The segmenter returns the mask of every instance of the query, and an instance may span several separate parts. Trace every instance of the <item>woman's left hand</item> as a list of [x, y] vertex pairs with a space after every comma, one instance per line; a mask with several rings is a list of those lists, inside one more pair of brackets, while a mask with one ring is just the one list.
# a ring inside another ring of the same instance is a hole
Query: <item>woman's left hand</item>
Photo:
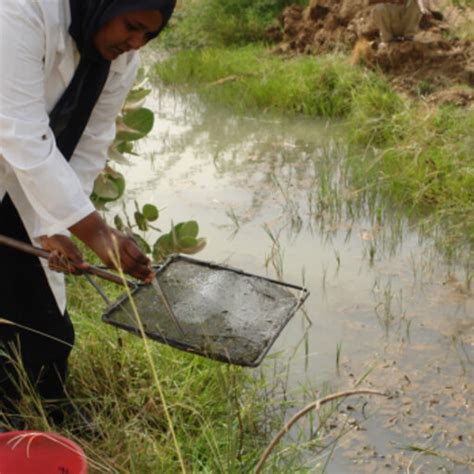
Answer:
[[48, 259], [48, 265], [51, 270], [68, 274], [81, 274], [83, 270], [87, 270], [90, 266], [83, 259], [81, 252], [73, 241], [67, 236], [57, 234], [50, 237], [40, 237], [40, 243], [44, 250], [46, 250], [50, 252]]

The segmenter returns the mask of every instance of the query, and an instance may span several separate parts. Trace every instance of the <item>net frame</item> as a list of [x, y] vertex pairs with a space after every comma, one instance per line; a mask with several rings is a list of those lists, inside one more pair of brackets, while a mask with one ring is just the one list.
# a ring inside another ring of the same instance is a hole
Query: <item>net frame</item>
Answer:
[[[287, 324], [306, 300], [310, 293], [306, 288], [296, 285], [283, 282], [266, 277], [246, 272], [240, 269], [225, 265], [193, 258], [179, 254], [173, 254], [162, 264], [155, 268], [157, 278], [163, 276], [176, 262], [184, 262], [213, 270], [230, 272], [234, 275], [253, 279], [290, 290], [293, 297], [293, 302], [275, 328], [271, 332], [271, 337], [262, 345], [257, 357], [252, 359], [234, 358], [224, 351], [212, 350], [196, 347], [184, 342], [178, 337], [170, 337], [155, 331], [151, 331], [142, 325], [144, 335], [150, 339], [173, 347], [183, 351], [227, 363], [250, 367], [258, 367], [272, 346]], [[108, 324], [142, 337], [142, 330], [135, 317], [134, 325], [115, 320], [113, 316], [121, 311], [129, 302], [129, 294], [124, 294], [108, 307], [102, 316], [102, 321]], [[138, 284], [130, 290], [131, 298], [136, 297], [147, 285]]]

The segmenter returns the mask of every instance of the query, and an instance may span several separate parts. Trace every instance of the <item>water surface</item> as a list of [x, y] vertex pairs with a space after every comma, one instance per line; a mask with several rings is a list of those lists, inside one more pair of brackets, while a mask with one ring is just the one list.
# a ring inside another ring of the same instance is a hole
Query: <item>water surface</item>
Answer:
[[[448, 265], [429, 239], [420, 237], [416, 225], [385, 205], [346, 185], [345, 147], [338, 143], [337, 128], [322, 122], [299, 119], [287, 120], [235, 116], [224, 110], [208, 108], [193, 99], [157, 88], [146, 104], [156, 112], [157, 123], [151, 136], [141, 143], [142, 156], [133, 159], [134, 166], [120, 168], [127, 176], [129, 211], [134, 212], [133, 200], [156, 203], [162, 210], [158, 225], [167, 232], [171, 221], [196, 219], [209, 245], [198, 257], [307, 287], [312, 292], [303, 312], [298, 312], [274, 344], [271, 353], [280, 353], [276, 359], [268, 358], [263, 367], [270, 377], [280, 378], [283, 391], [295, 397], [295, 409], [320, 396], [334, 391], [363, 386], [390, 392], [390, 399], [347, 398], [325, 426], [323, 441], [329, 444], [343, 431], [350, 431], [338, 442], [327, 467], [327, 472], [472, 472], [474, 452], [473, 425], [474, 298], [469, 287], [472, 262]], [[307, 450], [308, 463], [317, 471], [325, 464], [331, 448]], [[306, 418], [297, 429], [310, 434], [315, 429]]]

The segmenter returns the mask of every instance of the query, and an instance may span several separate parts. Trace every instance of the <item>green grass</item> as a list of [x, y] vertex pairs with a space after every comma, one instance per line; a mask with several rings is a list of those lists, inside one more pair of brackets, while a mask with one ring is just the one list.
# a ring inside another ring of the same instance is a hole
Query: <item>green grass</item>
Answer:
[[168, 47], [176, 47], [184, 49], [193, 49], [221, 45], [225, 46], [242, 45], [252, 42], [265, 40], [265, 32], [268, 27], [276, 24], [276, 18], [286, 6], [296, 3], [305, 4], [307, 0], [187, 0], [179, 4], [170, 26], [160, 38], [160, 42]]
[[155, 67], [156, 76], [166, 85], [198, 93], [204, 100], [225, 105], [235, 112], [257, 112], [342, 119], [342, 128], [349, 147], [348, 161], [353, 187], [375, 190], [384, 194], [393, 204], [419, 216], [429, 216], [430, 221], [444, 225], [443, 241], [455, 245], [463, 241], [474, 246], [474, 127], [474, 110], [452, 107], [435, 108], [401, 97], [380, 75], [349, 64], [346, 57], [335, 55], [312, 57], [302, 56], [286, 58], [271, 54], [263, 46], [253, 45], [240, 48], [209, 48], [196, 51], [180, 51]]
[[[51, 425], [46, 416], [47, 406], [40, 402], [26, 382], [22, 384], [24, 394], [20, 409], [28, 429], [57, 432], [77, 442], [85, 452], [90, 474], [144, 474], [185, 472], [235, 474], [252, 472], [273, 434], [282, 427], [289, 411], [304, 405], [315, 396], [314, 392], [303, 388], [296, 393], [287, 391], [288, 374], [275, 372], [271, 383], [259, 372], [220, 363], [182, 352], [146, 339], [141, 339], [99, 321], [104, 305], [96, 292], [83, 278], [69, 277], [68, 281], [69, 311], [76, 328], [77, 341], [70, 360], [70, 372], [67, 387], [68, 396], [76, 408], [93, 416], [100, 437], [91, 438], [71, 431], [73, 417], [63, 426]], [[331, 457], [332, 453], [324, 439], [328, 413], [309, 438], [305, 425], [295, 428], [275, 450], [267, 461], [264, 472], [280, 474], [288, 472], [314, 472], [308, 456], [310, 452], [321, 462]], [[122, 292], [116, 285], [100, 283], [113, 300]], [[342, 430], [331, 443], [335, 443], [346, 432]]]
[[[68, 283], [70, 298], [69, 310], [76, 327], [77, 343], [70, 360], [70, 374], [67, 392], [76, 406], [93, 415], [102, 437], [91, 440], [76, 436], [65, 427], [60, 428], [49, 425], [39, 402], [32, 393], [24, 397], [22, 413], [28, 423], [28, 429], [54, 430], [76, 440], [83, 448], [88, 458], [91, 473], [134, 473], [183, 472], [234, 473], [249, 472], [265, 446], [272, 423], [281, 423], [280, 417], [263, 417], [272, 404], [272, 399], [262, 396], [264, 380], [255, 378], [251, 371], [183, 353], [147, 339], [143, 340], [100, 322], [100, 315], [105, 306], [95, 291], [83, 278], [71, 277]], [[110, 284], [102, 285], [113, 299], [120, 293], [117, 287]]]
[[[272, 383], [261, 372], [224, 364], [176, 350], [148, 339], [142, 339], [100, 321], [106, 305], [93, 287], [82, 277], [67, 277], [68, 308], [76, 330], [76, 344], [70, 359], [70, 371], [67, 386], [68, 397], [78, 409], [91, 415], [101, 436], [92, 439], [71, 431], [72, 425], [52, 426], [46, 416], [47, 405], [41, 403], [26, 381], [26, 374], [22, 378], [23, 399], [19, 408], [29, 430], [56, 431], [77, 442], [85, 450], [90, 474], [144, 474], [185, 472], [192, 473], [247, 473], [252, 471], [274, 432], [282, 426], [288, 409], [303, 403], [300, 395], [286, 393], [287, 373], [274, 373]], [[278, 448], [267, 463], [265, 473], [306, 472], [303, 442]], [[115, 300], [125, 292], [120, 286], [101, 281], [100, 285], [111, 300]], [[317, 436], [308, 443], [316, 444], [321, 452], [325, 450]], [[85, 251], [88, 261], [96, 261], [91, 251]]]
[[[261, 383], [249, 371], [178, 351], [147, 339], [143, 340], [98, 322], [102, 305], [97, 294], [85, 281], [71, 279], [69, 286], [70, 301], [78, 335], [78, 343], [72, 358], [71, 389], [74, 399], [95, 414], [100, 423], [104, 439], [86, 445], [86, 451], [98, 472], [103, 472], [104, 466], [125, 473], [179, 472], [182, 460], [186, 472], [229, 473], [247, 472], [255, 463], [266, 441], [267, 430], [277, 419], [262, 420], [263, 404], [272, 402], [260, 397]], [[119, 290], [113, 285], [107, 285], [107, 292], [116, 297]], [[172, 440], [172, 429], [177, 441]], [[165, 406], [171, 418], [166, 417]]]
[[261, 111], [329, 117], [338, 117], [345, 116], [351, 111], [354, 91], [371, 79], [378, 87], [387, 88], [384, 84], [377, 82], [375, 75], [351, 66], [341, 58], [334, 59], [327, 57], [317, 60], [306, 57], [287, 59], [268, 53], [263, 46], [254, 45], [241, 48], [224, 49], [220, 48], [210, 48], [198, 51], [182, 51], [175, 54], [167, 61], [157, 64], [155, 70], [160, 79], [167, 85], [181, 86], [188, 90], [196, 91], [205, 99], [224, 104], [240, 111]]
[[[349, 160], [353, 171], [354, 185], [361, 186], [368, 183], [386, 195], [396, 204], [417, 215], [424, 216], [433, 223], [445, 227], [441, 236], [447, 251], [465, 241], [469, 247], [474, 244], [474, 144], [473, 132], [474, 126], [474, 111], [450, 107], [428, 109], [418, 104], [407, 104], [393, 113], [383, 111], [382, 107], [369, 113], [357, 111], [352, 118], [350, 137], [360, 146], [352, 146]], [[368, 143], [378, 145], [369, 152], [361, 152], [360, 144], [367, 147]]]

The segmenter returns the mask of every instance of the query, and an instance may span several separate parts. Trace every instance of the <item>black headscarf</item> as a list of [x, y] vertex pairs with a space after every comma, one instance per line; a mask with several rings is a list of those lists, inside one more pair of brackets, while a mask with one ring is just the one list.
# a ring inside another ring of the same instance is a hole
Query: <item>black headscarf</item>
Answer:
[[50, 114], [50, 126], [55, 136], [58, 148], [67, 160], [70, 159], [80, 139], [107, 79], [110, 67], [110, 61], [105, 60], [94, 47], [94, 37], [99, 28], [114, 18], [131, 11], [148, 10], [158, 10], [162, 14], [163, 20], [160, 30], [155, 33], [154, 38], [159, 34], [169, 21], [175, 7], [176, 0], [69, 0], [71, 11], [71, 22], [69, 33], [75, 42], [80, 54], [79, 64], [70, 83]]

